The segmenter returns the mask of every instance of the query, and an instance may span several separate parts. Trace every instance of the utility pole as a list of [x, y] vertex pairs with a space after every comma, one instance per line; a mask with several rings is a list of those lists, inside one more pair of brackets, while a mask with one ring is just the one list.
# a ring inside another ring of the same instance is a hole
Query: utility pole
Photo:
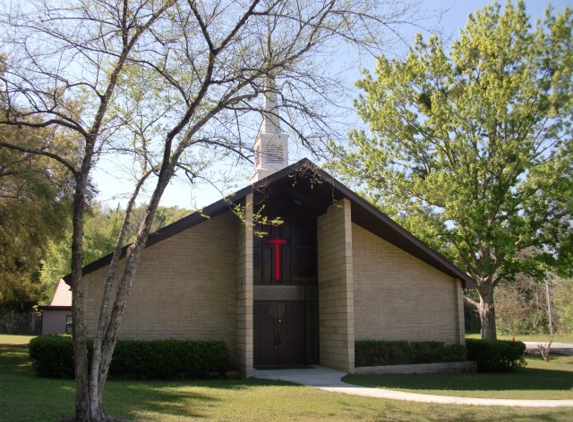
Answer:
[[551, 338], [553, 338], [554, 334], [554, 329], [552, 317], [552, 313], [551, 300], [550, 293], [549, 280], [550, 276], [546, 276], [545, 279], [546, 292], [549, 323]]

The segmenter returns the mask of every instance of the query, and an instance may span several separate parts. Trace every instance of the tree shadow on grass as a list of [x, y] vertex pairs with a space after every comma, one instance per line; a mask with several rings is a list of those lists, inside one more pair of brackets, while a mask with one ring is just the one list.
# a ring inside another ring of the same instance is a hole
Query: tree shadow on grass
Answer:
[[14, 374], [19, 373], [21, 374], [33, 372], [28, 353], [28, 345], [2, 345], [0, 348], [0, 372], [4, 374]]
[[536, 369], [522, 369], [514, 373], [502, 374], [468, 374], [446, 375], [362, 375], [358, 376], [352, 375], [345, 377], [344, 381], [353, 384], [384, 388], [404, 388], [417, 390], [440, 389], [467, 391], [487, 390], [500, 391], [513, 390], [517, 391], [550, 390], [571, 390], [573, 386], [573, 377], [571, 372], [563, 371], [552, 371], [548, 376], [547, 371]]
[[126, 385], [119, 385], [115, 382], [108, 382], [104, 396], [104, 403], [107, 413], [132, 420], [143, 418], [147, 415], [153, 420], [160, 420], [160, 414], [165, 419], [178, 417], [193, 418], [206, 418], [209, 414], [203, 409], [216, 405], [219, 400], [214, 396], [194, 391], [163, 387], [155, 388], [149, 384], [138, 381], [134, 381]]
[[104, 400], [107, 411], [111, 414], [132, 420], [146, 420], [146, 416], [152, 420], [173, 420], [177, 418], [192, 419], [211, 419], [213, 412], [213, 408], [221, 406], [225, 400], [237, 393], [264, 386], [285, 386], [293, 384], [277, 381], [247, 380], [188, 380], [184, 381], [109, 381], [106, 385]]

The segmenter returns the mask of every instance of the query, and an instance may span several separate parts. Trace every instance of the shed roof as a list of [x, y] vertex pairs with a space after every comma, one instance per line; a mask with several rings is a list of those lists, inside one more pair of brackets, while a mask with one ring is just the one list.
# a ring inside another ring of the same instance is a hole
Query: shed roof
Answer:
[[[433, 267], [454, 278], [461, 280], [464, 288], [475, 287], [475, 281], [441, 254], [433, 249], [333, 177], [306, 158], [291, 165], [208, 206], [199, 212], [194, 213], [151, 234], [148, 239], [146, 247], [162, 241], [210, 218], [229, 210], [236, 204], [241, 203], [250, 192], [254, 194], [255, 206], [266, 199], [277, 195], [286, 194], [312, 208], [319, 214], [324, 213], [330, 205], [345, 198], [350, 201], [353, 222]], [[110, 254], [84, 267], [83, 273], [88, 274], [109, 264], [113, 255]], [[69, 284], [70, 275], [64, 277]], [[123, 255], [126, 251], [127, 246], [123, 248]]]

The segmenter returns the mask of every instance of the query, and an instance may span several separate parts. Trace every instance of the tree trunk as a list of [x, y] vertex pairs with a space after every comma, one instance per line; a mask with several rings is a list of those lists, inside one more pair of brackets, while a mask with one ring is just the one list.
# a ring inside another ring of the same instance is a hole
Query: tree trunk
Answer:
[[[103, 393], [119, 331], [123, 318], [124, 312], [141, 255], [145, 247], [159, 202], [172, 176], [174, 164], [167, 159], [160, 175], [145, 216], [139, 228], [136, 239], [129, 247], [125, 259], [125, 266], [119, 282], [113, 307], [109, 315], [100, 315], [100, 323], [96, 335], [91, 371], [89, 375], [89, 396], [90, 422], [105, 422], [112, 419], [104, 413], [103, 400]], [[115, 265], [111, 265], [108, 276], [108, 281], [115, 279]], [[100, 309], [101, 313], [107, 313], [107, 303]], [[113, 259], [119, 258], [120, 247]], [[126, 219], [123, 224], [128, 224]], [[176, 162], [177, 155], [173, 162]]]
[[132, 210], [141, 188], [143, 184], [151, 172], [148, 172], [138, 183], [135, 190], [130, 199], [127, 206], [111, 263], [109, 268], [101, 304], [97, 331], [94, 340], [91, 369], [91, 374], [95, 374], [95, 376], [90, 376], [90, 414], [104, 416], [105, 414], [103, 404], [103, 392], [113, 350], [108, 347], [104, 350], [104, 341], [109, 323], [110, 316], [109, 307], [111, 294], [118, 265], [121, 256], [122, 248], [127, 230], [130, 224]]
[[484, 288], [484, 286], [476, 288], [480, 297], [480, 300], [478, 310], [480, 316], [481, 326], [481, 339], [497, 339], [496, 334], [495, 311], [493, 293], [493, 287], [489, 284]]
[[[72, 322], [75, 384], [76, 388], [75, 421], [89, 421], [89, 377], [86, 340], [86, 333], [84, 317], [84, 295], [82, 278], [83, 274], [83, 222], [86, 204], [86, 183], [88, 171], [76, 175], [76, 183], [73, 214], [72, 257], [72, 277], [71, 281], [72, 293]], [[89, 169], [91, 156], [89, 154], [82, 165]]]

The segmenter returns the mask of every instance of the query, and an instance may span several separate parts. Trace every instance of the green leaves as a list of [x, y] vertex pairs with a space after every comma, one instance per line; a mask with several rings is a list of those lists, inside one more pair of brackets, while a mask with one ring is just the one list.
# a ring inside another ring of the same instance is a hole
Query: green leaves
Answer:
[[[39, 275], [41, 266], [40, 262], [46, 250], [47, 243], [51, 240], [61, 239], [64, 228], [69, 220], [71, 199], [69, 184], [58, 165], [45, 159], [37, 159], [26, 153], [0, 148], [0, 306], [23, 311], [31, 309], [45, 295], [47, 286], [40, 282]], [[0, 129], [0, 140], [9, 139], [21, 146], [31, 147], [40, 143], [57, 142], [49, 131], [43, 131], [35, 134], [26, 129], [14, 127]]]
[[[433, 35], [427, 42], [419, 35], [405, 60], [379, 59], [373, 75], [367, 72], [357, 85], [364, 92], [355, 103], [358, 113], [369, 126], [370, 134], [355, 131], [350, 134], [348, 152], [336, 151], [340, 161], [332, 165], [348, 178], [361, 180], [366, 196], [428, 243], [435, 246], [482, 284], [495, 284], [525, 270], [540, 274], [549, 269], [564, 268], [559, 257], [568, 255], [561, 249], [571, 238], [572, 159], [571, 128], [573, 109], [571, 52], [573, 20], [569, 9], [556, 16], [549, 15], [533, 29], [521, 0], [516, 6], [510, 3], [502, 10], [499, 4], [488, 6], [472, 15], [448, 52], [439, 38]], [[527, 259], [518, 257], [519, 252], [528, 248], [535, 250]]]

